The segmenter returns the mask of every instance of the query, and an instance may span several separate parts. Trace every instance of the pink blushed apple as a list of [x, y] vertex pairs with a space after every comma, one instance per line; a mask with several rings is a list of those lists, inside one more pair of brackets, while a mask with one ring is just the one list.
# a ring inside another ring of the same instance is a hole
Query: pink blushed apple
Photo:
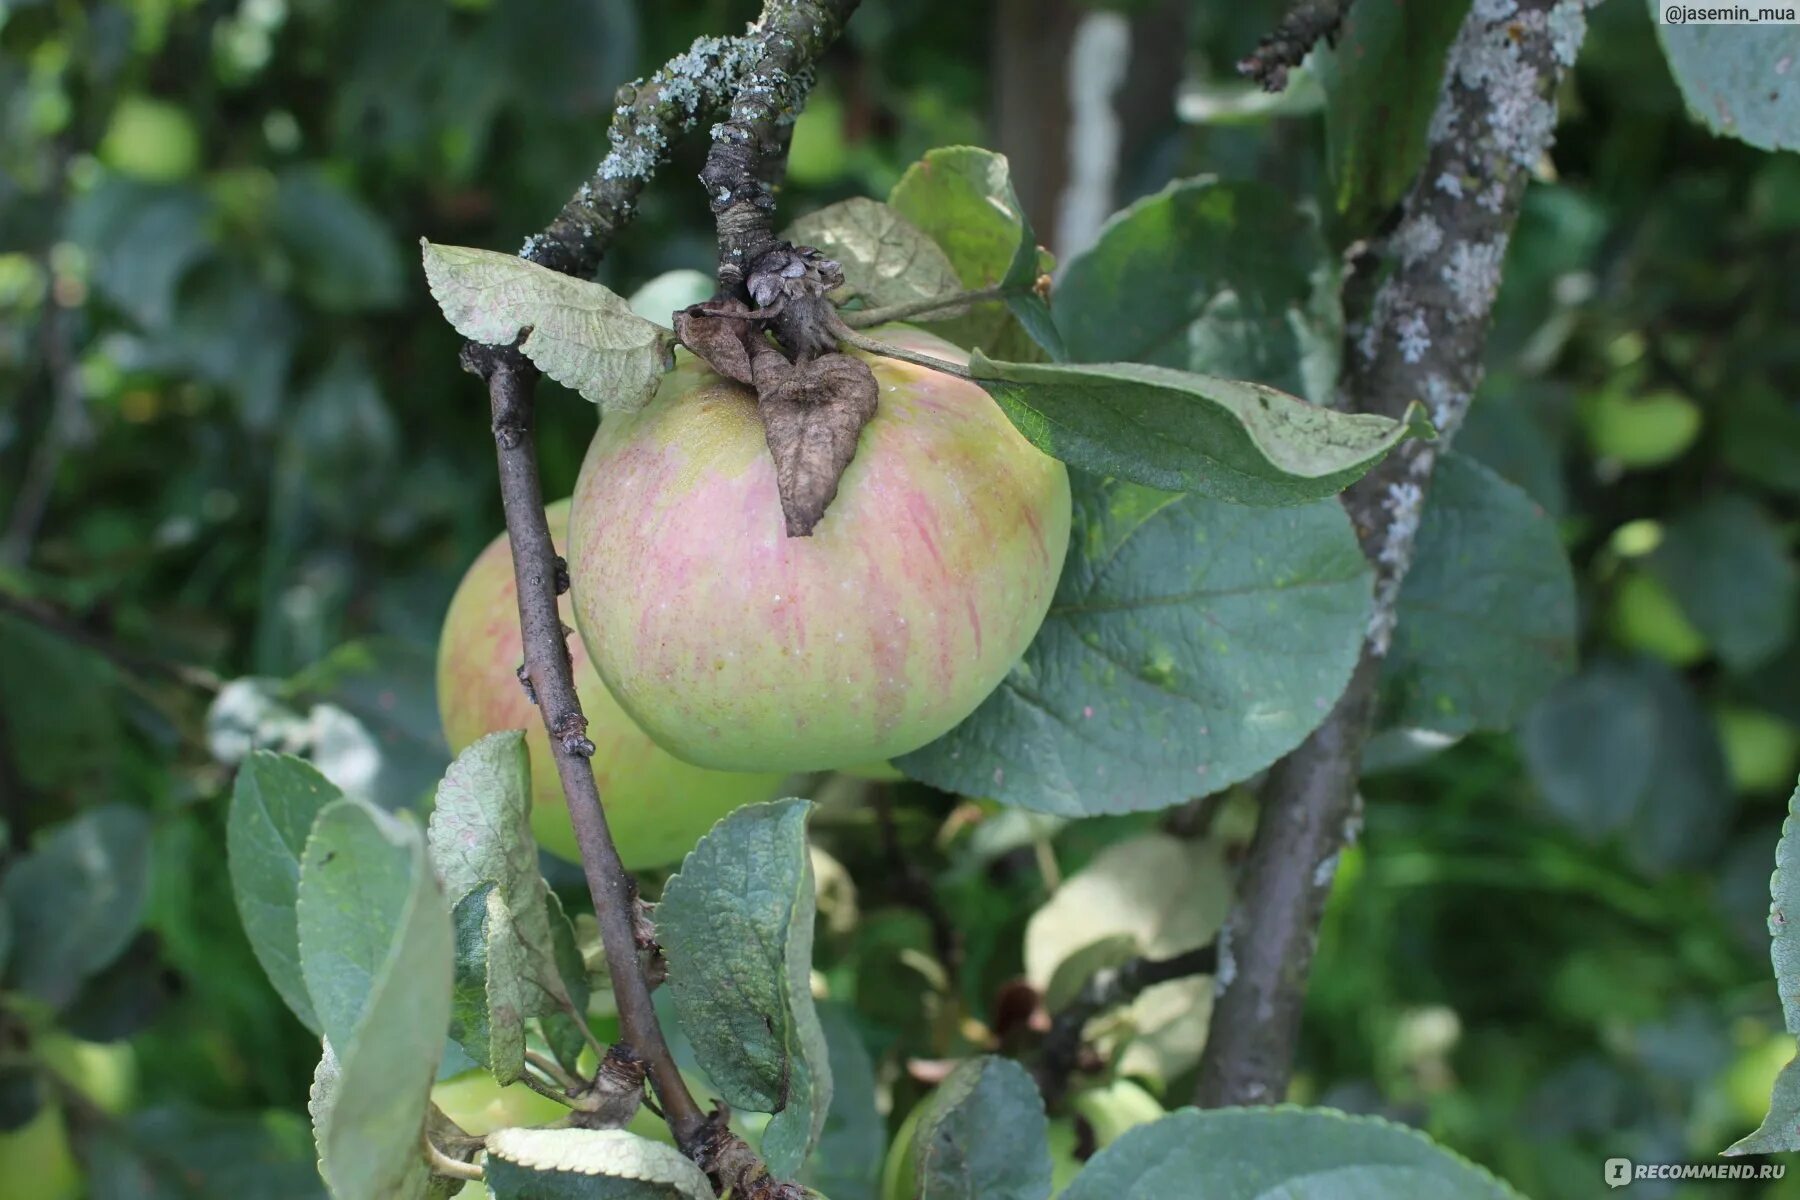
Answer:
[[[752, 393], [685, 356], [643, 411], [604, 420], [584, 463], [573, 500], [570, 563], [578, 626], [601, 676], [618, 701], [658, 743], [687, 761], [717, 769], [779, 771], [831, 770], [902, 755], [941, 735], [973, 711], [1015, 664], [1044, 619], [1064, 560], [1071, 523], [1067, 469], [1029, 444], [979, 385], [928, 368], [867, 355], [879, 386], [879, 411], [864, 430], [835, 500], [810, 538], [786, 537], [773, 466]], [[919, 353], [960, 363], [966, 356], [953, 345], [919, 331], [892, 326], [873, 335]]]
[[[453, 597], [439, 642], [438, 699], [445, 735], [454, 752], [493, 731], [525, 729], [532, 782], [532, 826], [540, 846], [556, 855], [577, 862], [579, 855], [542, 719], [515, 675], [522, 656], [516, 589], [508, 539], [503, 533], [475, 559]], [[627, 867], [637, 869], [677, 862], [720, 817], [744, 804], [771, 799], [780, 791], [781, 774], [743, 774], [705, 770], [680, 761], [657, 746], [615, 702], [595, 672], [579, 639], [571, 637], [570, 648], [576, 686], [596, 749], [592, 762], [612, 836]], [[547, 509], [554, 541], [560, 553], [570, 506], [566, 500]], [[572, 621], [567, 594], [560, 601], [564, 623]]]

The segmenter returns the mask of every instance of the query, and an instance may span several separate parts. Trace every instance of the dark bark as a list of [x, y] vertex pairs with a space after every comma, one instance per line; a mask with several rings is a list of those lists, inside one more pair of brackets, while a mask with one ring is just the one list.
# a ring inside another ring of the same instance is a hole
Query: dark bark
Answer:
[[1320, 40], [1334, 37], [1353, 0], [1300, 0], [1273, 32], [1262, 39], [1254, 51], [1236, 64], [1240, 73], [1255, 80], [1267, 91], [1280, 92], [1287, 87], [1289, 69], [1300, 65], [1310, 51]]
[[1586, 0], [1506, 0], [1476, 5], [1451, 49], [1424, 167], [1404, 201], [1402, 218], [1381, 248], [1393, 269], [1374, 291], [1366, 318], [1350, 329], [1342, 402], [1353, 410], [1397, 416], [1416, 398], [1428, 406], [1439, 440], [1406, 442], [1342, 498], [1375, 576], [1374, 606], [1360, 664], [1327, 721], [1271, 771], [1262, 790], [1262, 815], [1242, 872], [1237, 903], [1220, 937], [1221, 991], [1213, 1016], [1195, 1101], [1210, 1106], [1277, 1103], [1286, 1097], [1317, 929], [1341, 850], [1355, 833], [1356, 789], [1378, 683], [1433, 468], [1461, 422], [1480, 379], [1484, 347], [1502, 262], [1532, 168], [1550, 145], [1555, 119], [1555, 89], [1582, 41]]

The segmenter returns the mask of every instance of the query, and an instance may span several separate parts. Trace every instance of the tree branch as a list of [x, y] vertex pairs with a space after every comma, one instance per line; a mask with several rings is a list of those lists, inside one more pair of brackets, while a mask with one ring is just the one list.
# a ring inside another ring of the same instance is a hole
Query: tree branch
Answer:
[[786, 142], [785, 130], [797, 117], [813, 84], [813, 63], [837, 36], [860, 0], [768, 0], [753, 35], [758, 45], [752, 64], [736, 88], [727, 120], [714, 128], [712, 146], [700, 177], [715, 217], [719, 244], [718, 276], [721, 292], [731, 294], [744, 284], [758, 259], [776, 246], [773, 229], [775, 161]]
[[1128, 1005], [1149, 988], [1161, 983], [1216, 972], [1218, 960], [1216, 944], [1210, 944], [1163, 959], [1136, 957], [1115, 968], [1098, 971], [1088, 979], [1075, 999], [1056, 1014], [1041, 1046], [1036, 1076], [1047, 1106], [1054, 1106], [1066, 1091], [1069, 1079], [1079, 1065], [1085, 1028], [1090, 1021], [1108, 1011]]
[[610, 242], [635, 214], [636, 198], [663, 164], [681, 137], [727, 107], [761, 50], [755, 33], [740, 37], [702, 37], [648, 78], [622, 86], [616, 95], [617, 107], [608, 133], [610, 149], [590, 179], [582, 184], [551, 223], [525, 241], [520, 257], [562, 273], [584, 278], [591, 276]]
[[1273, 32], [1261, 39], [1253, 52], [1237, 63], [1237, 72], [1254, 80], [1268, 92], [1281, 92], [1287, 87], [1289, 70], [1300, 65], [1319, 40], [1335, 36], [1353, 0], [1299, 0]]
[[[566, 567], [555, 553], [545, 514], [533, 430], [536, 370], [515, 347], [465, 344], [462, 365], [487, 383], [504, 512], [515, 574], [525, 662], [521, 670], [544, 719], [598, 921], [624, 1042], [642, 1063], [681, 1151], [746, 1200], [780, 1200], [805, 1195], [801, 1189], [771, 1179], [754, 1153], [697, 1103], [678, 1070], [656, 1015], [636, 933], [636, 883], [624, 867], [610, 833], [590, 761], [595, 751], [579, 701], [556, 597], [567, 585]], [[568, 275], [590, 275], [611, 241], [632, 217], [637, 195], [668, 156], [671, 143], [724, 105], [727, 98], [755, 87], [773, 87], [796, 105], [804, 96], [813, 60], [839, 31], [855, 0], [769, 0], [762, 21], [743, 38], [704, 38], [646, 80], [622, 90], [605, 160], [545, 230], [526, 241], [520, 256]], [[759, 186], [766, 192], [779, 164], [760, 162]], [[771, 108], [771, 120], [792, 113]]]
[[1375, 292], [1367, 320], [1350, 331], [1342, 399], [1354, 410], [1398, 416], [1414, 398], [1424, 399], [1441, 434], [1437, 442], [1406, 441], [1343, 498], [1375, 577], [1375, 600], [1361, 661], [1327, 721], [1271, 771], [1262, 790], [1262, 814], [1241, 875], [1237, 903], [1220, 939], [1220, 994], [1203, 1058], [1196, 1102], [1208, 1106], [1279, 1103], [1287, 1091], [1317, 929], [1339, 856], [1358, 826], [1356, 787], [1383, 660], [1390, 644], [1399, 592], [1412, 558], [1423, 502], [1436, 462], [1463, 419], [1482, 374], [1482, 355], [1507, 243], [1518, 216], [1529, 173], [1550, 145], [1555, 122], [1555, 89], [1583, 40], [1587, 0], [1495, 0], [1476, 4], [1449, 53], [1444, 85], [1429, 134], [1427, 160], [1404, 203], [1402, 220], [1383, 246], [1394, 268]]

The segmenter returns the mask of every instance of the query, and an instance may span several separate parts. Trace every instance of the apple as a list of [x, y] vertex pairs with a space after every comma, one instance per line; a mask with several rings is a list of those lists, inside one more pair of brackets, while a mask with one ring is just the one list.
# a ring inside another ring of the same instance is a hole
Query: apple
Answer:
[[[437, 675], [439, 707], [447, 743], [458, 752], [487, 733], [509, 729], [525, 729], [531, 767], [534, 834], [543, 849], [574, 862], [580, 858], [542, 718], [515, 676], [523, 657], [509, 540], [503, 533], [476, 558], [452, 599], [440, 640]], [[587, 734], [597, 749], [592, 761], [612, 836], [627, 867], [637, 869], [677, 862], [718, 819], [743, 804], [771, 799], [779, 792], [783, 777], [777, 774], [737, 774], [703, 770], [672, 757], [647, 737], [613, 699], [594, 670], [578, 638], [569, 642], [577, 692], [589, 721]], [[569, 509], [566, 500], [546, 509], [558, 553]], [[563, 619], [571, 620], [567, 595], [561, 601]]]
[[194, 172], [199, 160], [199, 137], [193, 123], [181, 106], [140, 95], [127, 95], [116, 104], [97, 151], [102, 161], [122, 174], [150, 182], [163, 183], [178, 181]]
[[25, 1125], [0, 1133], [0, 1193], [7, 1200], [76, 1200], [85, 1192], [82, 1174], [71, 1149], [63, 1113], [55, 1102], [45, 1102]]
[[1722, 706], [1714, 715], [1733, 785], [1738, 792], [1790, 792], [1796, 784], [1796, 772], [1800, 765], [1800, 729], [1777, 715], [1760, 709], [1740, 706]]
[[478, 1067], [436, 1084], [431, 1090], [431, 1099], [443, 1113], [469, 1135], [481, 1137], [503, 1128], [542, 1125], [567, 1116], [569, 1108], [521, 1083], [501, 1086], [487, 1069]]
[[[998, 685], [1036, 634], [1055, 590], [1070, 534], [1070, 494], [1066, 468], [1028, 443], [979, 385], [927, 368], [867, 355], [880, 389], [880, 409], [865, 429], [833, 503], [810, 537], [787, 537], [771, 459], [752, 393], [685, 355], [645, 409], [603, 421], [580, 471], [570, 523], [570, 560], [577, 624], [602, 678], [627, 712], [662, 746], [683, 759], [716, 769], [814, 771], [878, 762], [915, 750], [960, 722]], [[953, 362], [967, 357], [951, 344], [919, 331], [889, 326], [875, 338]]]
[[49, 1031], [35, 1041], [35, 1049], [45, 1065], [102, 1111], [118, 1117], [126, 1112], [136, 1094], [137, 1066], [134, 1051], [127, 1042], [98, 1043], [80, 1040], [59, 1031]]
[[1129, 1079], [1117, 1079], [1107, 1084], [1086, 1089], [1071, 1097], [1070, 1107], [1074, 1113], [1085, 1119], [1093, 1130], [1096, 1149], [1105, 1148], [1131, 1128], [1157, 1120], [1167, 1113], [1160, 1101], [1139, 1084]]
[[1613, 592], [1609, 628], [1616, 639], [1624, 646], [1651, 654], [1676, 666], [1688, 666], [1705, 657], [1708, 651], [1707, 639], [1689, 621], [1676, 599], [1659, 579], [1645, 571], [1632, 569], [1620, 576]]
[[1741, 1050], [1730, 1065], [1722, 1072], [1719, 1080], [1738, 1119], [1752, 1128], [1759, 1124], [1770, 1107], [1772, 1093], [1777, 1077], [1796, 1055], [1796, 1038], [1785, 1033], [1777, 1033]]
[[1703, 421], [1699, 407], [1686, 397], [1672, 392], [1660, 392], [1636, 398], [1620, 392], [1606, 392], [1588, 398], [1580, 410], [1589, 443], [1598, 456], [1613, 460], [1627, 468], [1657, 467], [1679, 457], [1693, 444]]

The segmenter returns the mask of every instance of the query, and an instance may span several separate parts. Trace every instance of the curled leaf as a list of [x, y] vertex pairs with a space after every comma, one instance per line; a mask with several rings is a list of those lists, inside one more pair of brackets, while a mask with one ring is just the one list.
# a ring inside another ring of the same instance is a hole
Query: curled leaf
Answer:
[[878, 388], [870, 368], [862, 360], [834, 352], [804, 363], [790, 363], [773, 345], [752, 346], [753, 369], [766, 440], [774, 460], [787, 534], [791, 537], [809, 536], [837, 494], [839, 481], [855, 455], [859, 434], [877, 410]]
[[626, 301], [598, 283], [573, 278], [513, 256], [488, 251], [423, 242], [423, 255], [428, 284], [446, 319], [463, 337], [486, 344], [509, 345], [524, 335], [520, 349], [542, 372], [610, 412], [634, 412], [654, 395], [661, 373], [667, 368], [672, 343], [666, 330], [632, 312]]
[[749, 312], [742, 302], [734, 299], [712, 306], [696, 305], [674, 313], [674, 327], [680, 343], [707, 362], [717, 373], [747, 386], [753, 385], [749, 347], [751, 339], [758, 337], [750, 320], [723, 314], [728, 311]]

